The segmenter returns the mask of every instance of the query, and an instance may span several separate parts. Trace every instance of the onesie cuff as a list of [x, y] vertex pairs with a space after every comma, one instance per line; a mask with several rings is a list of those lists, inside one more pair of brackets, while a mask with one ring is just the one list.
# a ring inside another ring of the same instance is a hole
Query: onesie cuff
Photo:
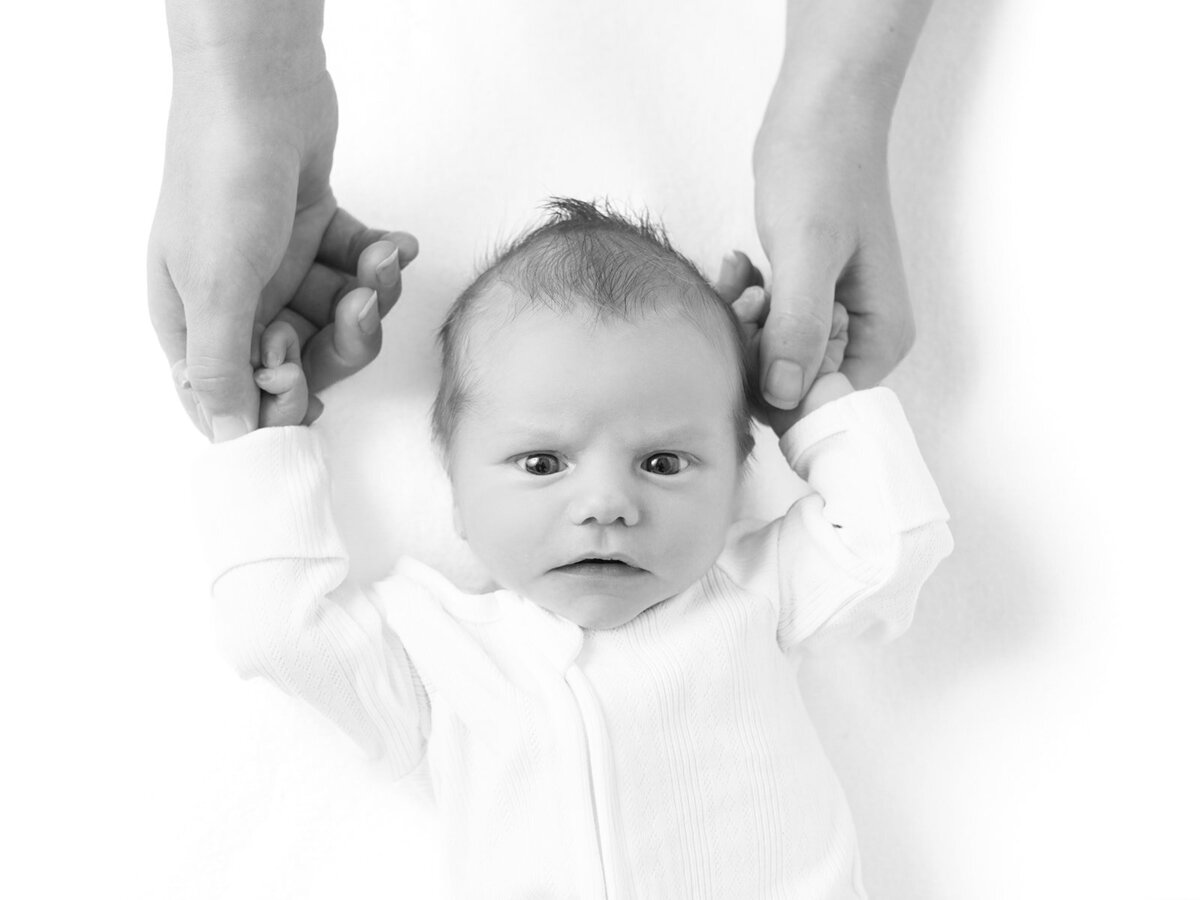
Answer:
[[333, 522], [328, 474], [321, 454], [319, 436], [306, 426], [263, 428], [233, 440], [212, 445], [198, 458], [193, 471], [194, 506], [214, 581], [236, 566], [267, 559], [294, 558], [333, 558], [345, 555]]
[[779, 439], [780, 448], [790, 465], [795, 466], [797, 459], [803, 451], [824, 439], [847, 430], [852, 420], [848, 415], [847, 408], [851, 399], [879, 391], [892, 392], [885, 388], [876, 388], [866, 391], [855, 391], [838, 398], [829, 401], [796, 421]]
[[933, 521], [947, 521], [949, 516], [936, 486], [922, 457], [915, 438], [896, 394], [887, 387], [876, 387], [849, 394], [825, 404], [800, 420], [780, 438], [780, 447], [790, 466], [805, 479], [816, 458], [835, 453], [849, 467], [854, 467], [859, 477], [873, 477], [890, 509], [880, 511], [891, 516], [891, 526], [900, 533]]

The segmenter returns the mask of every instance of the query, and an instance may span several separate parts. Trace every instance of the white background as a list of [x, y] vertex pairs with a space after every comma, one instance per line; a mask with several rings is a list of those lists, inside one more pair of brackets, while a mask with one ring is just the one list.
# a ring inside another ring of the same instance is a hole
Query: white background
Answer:
[[[916, 349], [893, 377], [952, 513], [957, 550], [928, 583], [913, 630], [897, 645], [813, 661], [802, 674], [812, 710], [857, 815], [868, 885], [879, 900], [1006, 898], [1199, 898], [1200, 707], [1197, 432], [1197, 91], [1200, 54], [1182, 4], [939, 0], [924, 34], [896, 117], [892, 161], [897, 217], [921, 334]], [[351, 744], [312, 714], [234, 676], [215, 652], [189, 513], [187, 467], [202, 445], [178, 408], [145, 312], [143, 249], [157, 191], [171, 72], [160, 5], [68, 2], [20, 5], [6, 12], [2, 75], [6, 340], [0, 361], [3, 390], [5, 616], [0, 627], [2, 895], [269, 898], [428, 896], [433, 867], [427, 813], [401, 789], [374, 781]], [[330, 0], [326, 40], [343, 110], [334, 189], [363, 220], [414, 231], [424, 250], [407, 275], [404, 307], [388, 318], [385, 355], [373, 369], [328, 393], [327, 431], [358, 576], [371, 576], [400, 546], [433, 555], [441, 519], [394, 508], [408, 477], [426, 478], [418, 423], [434, 378], [428, 330], [488, 247], [528, 221], [546, 194], [607, 195], [655, 210], [680, 246], [711, 272], [730, 245], [756, 251], [749, 149], [779, 54], [783, 0], [598, 3]]]

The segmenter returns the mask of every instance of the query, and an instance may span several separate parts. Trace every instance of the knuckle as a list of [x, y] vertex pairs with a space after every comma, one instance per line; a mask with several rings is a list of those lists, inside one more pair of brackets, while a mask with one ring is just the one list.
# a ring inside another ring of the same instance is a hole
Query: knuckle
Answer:
[[805, 348], [814, 342], [823, 340], [827, 337], [829, 326], [825, 319], [814, 312], [812, 304], [806, 304], [795, 308], [787, 309], [777, 308], [772, 311], [767, 320], [766, 329], [771, 341], [779, 352], [787, 354], [789, 350]]
[[249, 368], [236, 366], [226, 361], [201, 357], [188, 359], [186, 368], [188, 380], [196, 393], [208, 397], [232, 394], [240, 389], [241, 383], [249, 374]]
[[841, 222], [830, 217], [810, 217], [802, 223], [801, 236], [812, 243], [825, 244], [836, 246], [844, 242], [846, 229]]
[[256, 265], [247, 255], [245, 249], [236, 245], [199, 247], [180, 255], [172, 269], [174, 280], [187, 305], [193, 308], [197, 305], [210, 308], [217, 314], [244, 307], [249, 304], [256, 304], [267, 279], [261, 276]]
[[829, 216], [811, 216], [801, 220], [797, 225], [793, 234], [795, 241], [811, 248], [816, 248], [827, 255], [846, 257], [854, 242], [854, 230], [843, 220]]

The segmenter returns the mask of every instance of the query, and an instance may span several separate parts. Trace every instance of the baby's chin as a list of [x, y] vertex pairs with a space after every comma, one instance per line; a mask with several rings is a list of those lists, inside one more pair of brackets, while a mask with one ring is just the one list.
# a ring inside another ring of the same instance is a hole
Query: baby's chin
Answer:
[[589, 630], [612, 630], [624, 626], [666, 598], [642, 599], [638, 600], [602, 595], [587, 595], [562, 599], [551, 597], [530, 597], [533, 601], [543, 608], [571, 622], [581, 628]]

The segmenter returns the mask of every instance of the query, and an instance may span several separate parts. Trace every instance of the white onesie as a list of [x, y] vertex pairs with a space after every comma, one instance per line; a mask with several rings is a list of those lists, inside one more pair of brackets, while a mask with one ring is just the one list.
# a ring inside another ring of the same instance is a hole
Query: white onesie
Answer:
[[428, 760], [441, 823], [445, 887], [452, 896], [467, 898], [864, 898], [855, 834], [846, 801], [802, 703], [790, 650], [870, 632], [887, 640], [908, 627], [920, 586], [952, 546], [945, 509], [893, 392], [878, 387], [830, 402], [804, 418], [780, 440], [784, 455], [809, 488], [782, 518], [770, 523], [738, 522], [714, 567], [697, 583], [615, 630], [585, 630], [506, 590], [471, 596], [416, 560], [402, 560], [390, 577], [364, 591], [346, 583], [348, 560], [331, 518], [329, 482], [315, 433], [304, 427], [265, 429], [211, 448], [198, 468], [197, 498], [208, 526], [218, 618], [226, 651], [243, 677], [264, 676], [325, 712], [400, 777]]

